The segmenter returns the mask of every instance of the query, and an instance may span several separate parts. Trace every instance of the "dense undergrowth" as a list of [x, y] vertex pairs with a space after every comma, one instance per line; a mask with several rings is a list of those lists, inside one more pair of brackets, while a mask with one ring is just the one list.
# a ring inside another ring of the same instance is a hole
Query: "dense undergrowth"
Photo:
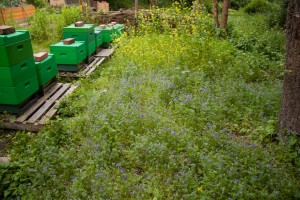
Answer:
[[248, 15], [233, 10], [230, 14], [230, 25], [227, 32], [219, 32], [214, 29], [211, 17], [205, 13], [176, 6], [171, 8], [153, 11], [140, 21], [139, 28], [129, 28], [127, 33], [118, 42], [118, 47], [111, 60], [89, 78], [82, 80], [79, 88], [60, 105], [60, 115], [44, 130], [37, 135], [29, 133], [21, 132], [16, 135], [11, 152], [12, 163], [1, 166], [1, 190], [6, 197], [11, 198], [18, 196], [29, 199], [133, 199], [138, 198], [157, 199], [296, 199], [300, 197], [299, 186], [297, 136], [292, 134], [288, 137], [278, 137], [277, 132], [277, 121], [280, 105], [285, 45], [283, 32], [276, 29], [270, 30], [263, 15]]

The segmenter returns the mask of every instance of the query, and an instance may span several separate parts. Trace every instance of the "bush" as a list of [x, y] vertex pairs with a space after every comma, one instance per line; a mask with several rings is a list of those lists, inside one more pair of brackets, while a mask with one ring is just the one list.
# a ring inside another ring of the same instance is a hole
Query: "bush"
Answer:
[[107, 1], [109, 4], [111, 10], [117, 10], [121, 8], [125, 8], [123, 9], [129, 8], [133, 8], [134, 6], [134, 1], [130, 0], [114, 1], [116, 0], [107, 0]]
[[17, 7], [20, 6], [20, 1], [18, 0], [2, 0], [4, 1], [0, 2], [0, 8]]
[[42, 8], [45, 7], [46, 3], [46, 1], [44, 0], [26, 0], [26, 2], [33, 5], [38, 8]]
[[248, 4], [251, 0], [231, 0], [230, 3], [230, 7], [234, 9], [238, 9], [242, 8]]
[[286, 0], [281, 1], [272, 3], [270, 7], [265, 13], [267, 22], [269, 27], [273, 28], [274, 27], [279, 27], [283, 28], [284, 27], [286, 22], [287, 9], [288, 1]]
[[270, 3], [266, 0], [251, 0], [251, 2], [247, 4], [247, 5], [244, 10], [245, 10], [245, 12], [249, 14], [258, 13], [262, 13], [266, 11], [270, 8]]
[[53, 43], [58, 41], [62, 36], [63, 27], [71, 24], [77, 21], [81, 18], [81, 14], [80, 10], [78, 6], [73, 6], [69, 7], [64, 7], [61, 9], [61, 13], [57, 13], [53, 10], [44, 8], [42, 9], [37, 9], [36, 14], [30, 18], [29, 22], [30, 24], [29, 30], [31, 35], [32, 39], [37, 42], [42, 42], [47, 41], [50, 43], [48, 44]]

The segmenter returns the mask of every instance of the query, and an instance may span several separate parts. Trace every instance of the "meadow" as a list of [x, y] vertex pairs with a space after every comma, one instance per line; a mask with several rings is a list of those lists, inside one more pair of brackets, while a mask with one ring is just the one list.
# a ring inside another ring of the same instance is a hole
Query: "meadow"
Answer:
[[28, 199], [221, 199], [300, 199], [299, 158], [299, 141], [297, 133], [278, 134], [278, 116], [280, 109], [285, 53], [285, 37], [283, 29], [276, 27], [271, 27], [265, 14], [248, 14], [243, 11], [230, 10], [228, 30], [215, 30], [211, 14], [204, 9], [194, 9], [176, 4], [171, 7], [154, 9], [139, 18], [139, 27], [127, 27], [127, 31], [114, 45], [116, 49], [114, 55], [89, 78], [81, 79], [78, 89], [62, 102], [59, 107], [59, 115], [42, 131], [37, 134], [26, 132], [18, 132], [12, 140], [9, 153], [13, 162], [1, 165], [0, 177], [2, 197]]

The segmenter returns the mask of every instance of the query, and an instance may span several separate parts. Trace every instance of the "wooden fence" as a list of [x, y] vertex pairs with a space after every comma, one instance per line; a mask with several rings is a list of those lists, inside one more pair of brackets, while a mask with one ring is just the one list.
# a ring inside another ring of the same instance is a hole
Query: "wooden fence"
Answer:
[[0, 24], [4, 24], [8, 23], [10, 19], [12, 19], [19, 22], [22, 21], [24, 21], [27, 17], [32, 16], [35, 12], [35, 7], [32, 5], [27, 5], [29, 6], [20, 7], [2, 8], [0, 8]]

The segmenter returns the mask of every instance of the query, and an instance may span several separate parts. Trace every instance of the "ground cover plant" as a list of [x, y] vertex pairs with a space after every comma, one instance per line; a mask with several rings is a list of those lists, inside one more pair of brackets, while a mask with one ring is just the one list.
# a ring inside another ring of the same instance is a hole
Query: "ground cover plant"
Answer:
[[220, 34], [214, 29], [211, 16], [203, 10], [191, 9], [176, 4], [170, 8], [153, 10], [140, 19], [139, 27], [127, 28], [128, 32], [118, 42], [118, 47], [112, 59], [108, 62], [90, 78], [82, 80], [79, 88], [60, 105], [60, 115], [44, 130], [38, 134], [20, 132], [15, 136], [10, 154], [13, 162], [1, 166], [1, 185], [2, 197], [8, 198], [21, 197], [25, 199], [218, 199], [295, 199], [300, 198], [299, 183], [299, 144], [296, 133], [281, 137], [277, 135], [277, 121], [280, 104], [284, 55], [284, 33], [276, 29], [269, 30], [265, 15], [246, 15], [242, 11], [230, 13], [231, 21], [227, 33]]

